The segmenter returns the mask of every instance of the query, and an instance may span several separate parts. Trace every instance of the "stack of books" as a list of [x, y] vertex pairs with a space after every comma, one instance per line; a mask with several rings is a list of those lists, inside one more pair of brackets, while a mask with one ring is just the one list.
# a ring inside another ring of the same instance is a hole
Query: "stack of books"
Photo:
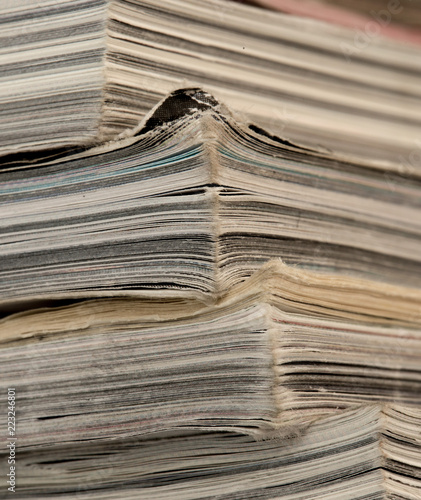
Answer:
[[229, 2], [189, 0], [82, 1], [48, 0], [40, 3], [18, 2], [0, 7], [7, 49], [1, 49], [0, 176], [0, 339], [1, 433], [5, 443], [0, 452], [1, 498], [74, 499], [327, 499], [420, 499], [421, 493], [421, 163], [417, 146], [421, 106], [421, 56], [415, 48], [379, 37], [352, 57], [345, 49], [354, 35], [337, 27]]

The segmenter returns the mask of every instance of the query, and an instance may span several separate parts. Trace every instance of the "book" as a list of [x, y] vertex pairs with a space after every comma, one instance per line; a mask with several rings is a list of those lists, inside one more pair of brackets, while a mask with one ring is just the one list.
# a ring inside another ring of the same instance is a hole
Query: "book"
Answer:
[[1, 174], [0, 213], [1, 237], [0, 304], [5, 311], [54, 300], [66, 300], [89, 296], [144, 295], [191, 296], [207, 302], [216, 300], [232, 286], [248, 277], [270, 258], [281, 258], [288, 264], [416, 287], [420, 287], [421, 229], [419, 216], [421, 185], [419, 176], [372, 168], [362, 163], [341, 160], [331, 152], [322, 153], [269, 135], [257, 127], [239, 122], [212, 96], [200, 89], [180, 89], [164, 100], [131, 136], [88, 150], [4, 164]]
[[114, 436], [158, 432], [180, 427], [197, 427], [241, 430], [261, 438], [289, 432], [289, 428], [304, 426], [324, 415], [360, 404], [376, 401], [415, 405], [420, 404], [421, 378], [419, 360], [421, 353], [421, 291], [376, 284], [372, 282], [302, 271], [275, 262], [266, 266], [244, 283], [235, 288], [216, 306], [205, 306], [184, 301], [100, 300], [15, 315], [5, 319], [0, 326], [0, 341], [6, 348], [0, 351], [3, 390], [12, 385], [18, 373], [22, 378], [19, 391], [26, 406], [21, 407], [20, 446], [45, 446], [70, 440], [110, 438], [109, 428]]
[[419, 170], [420, 85], [421, 58], [418, 46], [390, 41], [379, 34], [361, 37], [354, 30], [220, 0], [164, 0], [158, 4], [152, 0], [76, 0], [45, 0], [41, 3], [20, 0], [1, 4], [3, 49], [0, 53], [0, 100], [2, 107], [0, 134], [1, 154], [19, 154], [28, 151], [100, 144], [137, 125], [150, 110], [169, 93], [181, 87], [202, 87], [252, 122], [276, 135], [316, 148], [321, 147], [366, 159], [376, 165], [400, 164], [403, 170]]
[[214, 498], [285, 498], [289, 500], [313, 499], [324, 500], [374, 498], [394, 498], [417, 499], [420, 493], [419, 481], [412, 478], [418, 474], [420, 410], [394, 405], [369, 405], [318, 421], [303, 434], [286, 440], [257, 441], [244, 434], [193, 431], [144, 439], [116, 439], [104, 444], [82, 442], [77, 445], [60, 447], [54, 450], [41, 448], [35, 452], [20, 452], [20, 461], [25, 472], [20, 479], [20, 490], [25, 498], [73, 499], [78, 498], [159, 500], [163, 498], [201, 499]]

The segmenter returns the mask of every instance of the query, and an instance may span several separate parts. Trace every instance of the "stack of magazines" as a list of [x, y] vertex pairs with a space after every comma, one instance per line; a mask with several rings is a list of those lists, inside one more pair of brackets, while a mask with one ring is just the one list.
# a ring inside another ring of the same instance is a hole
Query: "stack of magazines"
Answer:
[[0, 51], [0, 401], [2, 446], [0, 450], [1, 498], [36, 499], [251, 500], [421, 499], [421, 96], [421, 55], [416, 47], [378, 36], [365, 49], [350, 51], [355, 34], [337, 26], [220, 0], [164, 0], [158, 5], [150, 0], [46, 0], [41, 3], [21, 0], [0, 6], [3, 47]]

